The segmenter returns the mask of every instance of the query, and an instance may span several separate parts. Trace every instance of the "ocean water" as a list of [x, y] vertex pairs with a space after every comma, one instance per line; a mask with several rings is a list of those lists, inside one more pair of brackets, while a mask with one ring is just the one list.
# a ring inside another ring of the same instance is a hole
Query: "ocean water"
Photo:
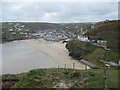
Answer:
[[45, 68], [53, 68], [58, 66], [58, 63], [56, 62], [49, 56], [44, 53], [43, 53], [36, 49], [22, 42], [18, 41], [19, 42], [15, 41], [17, 42], [13, 42], [7, 43], [2, 45], [2, 74], [14, 74], [19, 73], [26, 72], [32, 69]]

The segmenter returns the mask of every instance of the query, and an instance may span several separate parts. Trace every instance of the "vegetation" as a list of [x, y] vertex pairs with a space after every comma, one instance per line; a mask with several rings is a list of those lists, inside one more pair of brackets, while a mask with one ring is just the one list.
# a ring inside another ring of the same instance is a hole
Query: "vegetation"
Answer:
[[100, 22], [95, 25], [96, 28], [90, 32], [86, 33], [85, 35], [90, 37], [91, 38], [100, 38], [104, 40], [107, 40], [108, 44], [107, 46], [111, 49], [116, 52], [119, 52], [117, 51], [118, 49], [118, 41], [119, 43], [118, 36], [118, 30], [119, 30], [118, 26], [120, 26], [119, 23], [120, 25], [120, 21], [109, 21], [107, 22]]
[[[88, 83], [87, 87], [92, 88], [99, 88], [104, 87], [104, 77], [103, 79], [104, 75], [104, 71], [99, 69], [100, 70], [90, 70], [90, 71], [93, 75], [94, 76], [89, 79], [89, 85]], [[107, 70], [107, 82], [108, 88], [118, 88], [118, 70]], [[88, 71], [87, 70], [87, 72], [88, 72]]]
[[94, 64], [99, 65], [101, 66], [102, 64], [99, 60], [103, 59], [102, 60], [104, 59], [105, 50], [102, 48], [98, 46], [85, 42], [81, 42], [77, 40], [73, 40], [69, 42], [66, 44], [66, 47], [69, 51], [70, 52], [69, 55], [78, 60], [82, 59], [80, 58], [84, 58], [84, 59], [89, 61], [90, 62]]
[[[87, 36], [91, 39], [106, 40], [107, 42], [107, 47], [111, 49], [108, 51], [107, 51], [103, 48], [99, 47], [89, 43], [77, 41], [78, 40], [73, 40], [67, 43], [66, 47], [69, 51], [70, 52], [69, 55], [76, 59], [80, 60], [81, 58], [85, 58], [84, 59], [89, 61], [94, 64], [102, 66], [101, 65], [103, 64], [98, 60], [104, 60], [111, 61], [118, 60], [120, 57], [120, 55], [118, 53], [118, 41], [119, 43], [118, 36], [118, 29], [119, 23], [120, 21], [108, 21], [104, 22], [100, 22], [96, 24], [95, 25], [95, 29], [91, 30], [87, 33], [84, 35]], [[105, 57], [105, 52], [106, 54], [106, 60]]]
[[23, 75], [24, 76], [28, 73], [22, 73], [20, 74], [8, 74], [2, 75], [2, 77], [0, 79], [2, 79], [2, 88], [11, 88], [19, 81], [23, 79]]
[[30, 28], [28, 29], [36, 31], [40, 31], [43, 30], [41, 31], [48, 30], [52, 30], [50, 31], [57, 29], [61, 29], [62, 27], [62, 25], [60, 24], [53, 23], [49, 23], [35, 22], [25, 22], [21, 23], [24, 24], [26, 28]]
[[[104, 60], [113, 61], [118, 59], [119, 58], [120, 58], [117, 52], [115, 52], [112, 50], [107, 51], [103, 48], [87, 42], [83, 42], [76, 40], [73, 40], [69, 41], [66, 45], [66, 47], [69, 51], [69, 55], [73, 58], [79, 60], [83, 58], [88, 61], [99, 66], [102, 66], [103, 64], [104, 63], [100, 62], [100, 60]], [[105, 53], [106, 55], [106, 60], [105, 57]]]
[[[4, 23], [2, 23], [2, 41], [5, 42], [16, 40], [28, 39], [29, 38], [25, 36], [27, 35], [28, 36], [30, 36], [28, 35], [34, 31], [24, 31], [28, 28], [24, 27], [20, 27], [24, 24], [15, 25], [18, 23], [13, 23], [7, 22], [9, 23], [6, 22]], [[28, 33], [26, 34], [19, 34], [21, 33]], [[10, 30], [11, 28], [11, 32]]]
[[[104, 86], [104, 75], [103, 70], [81, 70], [67, 69], [63, 69], [61, 68], [57, 69], [53, 68], [55, 69], [38, 69], [32, 70], [25, 74], [18, 74], [14, 75], [6, 74], [8, 75], [3, 75], [3, 79], [7, 79], [10, 80], [15, 79], [19, 79], [19, 81], [18, 81], [13, 84], [12, 85], [10, 81], [8, 81], [7, 85], [4, 81], [2, 85], [6, 85], [7, 86], [11, 85], [11, 88], [103, 88]], [[118, 86], [118, 79], [117, 74], [118, 76], [118, 71], [116, 70], [108, 70], [107, 73], [108, 87], [111, 88], [117, 88]]]
[[[81, 27], [83, 31], [87, 30], [85, 29], [90, 30], [91, 28], [92, 23], [68, 23], [70, 24], [65, 24], [63, 28], [63, 30], [74, 33], [75, 34], [80, 34], [81, 32]], [[67, 28], [66, 29], [66, 27], [67, 27]]]

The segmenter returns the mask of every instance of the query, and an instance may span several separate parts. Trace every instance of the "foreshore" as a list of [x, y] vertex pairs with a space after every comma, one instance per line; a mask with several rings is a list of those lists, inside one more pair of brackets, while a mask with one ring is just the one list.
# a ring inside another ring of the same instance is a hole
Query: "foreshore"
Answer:
[[[13, 62], [14, 65], [14, 61], [17, 63], [19, 63], [17, 67], [15, 64], [14, 68], [16, 68], [12, 73], [16, 73], [24, 71], [27, 71], [32, 69], [43, 68], [64, 68], [66, 65], [66, 68], [73, 68], [73, 64], [74, 62], [75, 69], [85, 69], [85, 65], [84, 65], [78, 61], [77, 60], [73, 60], [69, 55], [69, 53], [67, 49], [65, 48], [65, 44], [64, 44], [61, 42], [56, 42], [46, 41], [42, 39], [31, 39], [27, 40], [23, 40], [15, 41], [3, 44], [3, 60], [4, 63], [3, 68], [4, 66], [3, 71], [4, 73], [10, 73], [7, 69], [11, 68], [10, 72], [11, 70], [12, 72], [12, 68], [11, 67]], [[18, 51], [18, 55], [14, 54], [15, 52], [16, 49], [16, 54]], [[9, 50], [10, 53], [5, 53]], [[6, 62], [8, 61], [9, 58], [10, 63]], [[7, 64], [5, 63], [8, 63], [9, 65], [6, 67]], [[23, 52], [19, 53], [21, 49], [21, 51]], [[5, 49], [4, 48], [8, 48], [7, 50]], [[29, 50], [29, 49], [33, 49], [30, 51]], [[21, 60], [21, 62], [19, 61], [17, 60]], [[21, 65], [21, 66], [19, 65], [20, 63]], [[30, 52], [26, 52], [27, 51], [28, 51]], [[16, 46], [17, 44], [17, 48]], [[15, 61], [16, 59], [17, 61]], [[15, 51], [12, 51], [13, 50]], [[11, 55], [8, 55], [9, 54]], [[11, 57], [12, 56], [14, 57]], [[6, 57], [8, 58], [5, 58]], [[10, 68], [9, 66], [10, 65]], [[28, 67], [30, 68], [27, 68]], [[5, 69], [5, 72], [4, 71]]]

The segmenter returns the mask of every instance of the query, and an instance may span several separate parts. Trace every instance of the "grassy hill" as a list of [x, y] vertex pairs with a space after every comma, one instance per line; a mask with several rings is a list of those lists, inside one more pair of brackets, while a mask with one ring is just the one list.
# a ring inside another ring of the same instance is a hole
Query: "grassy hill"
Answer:
[[99, 66], [102, 66], [104, 64], [100, 62], [100, 60], [104, 60], [104, 56], [105, 52], [104, 48], [102, 48], [98, 46], [85, 42], [81, 42], [77, 40], [73, 40], [69, 42], [68, 42], [66, 46], [67, 50], [68, 49], [70, 53], [69, 55], [76, 59], [81, 60], [79, 59], [83, 58], [88, 61]]
[[[9, 74], [3, 75], [3, 77], [2, 79], [4, 80], [2, 86], [4, 86], [3, 88], [7, 87], [16, 88], [103, 88], [104, 82], [104, 77], [103, 70], [82, 70], [66, 69], [58, 68], [60, 69], [55, 68], [57, 69], [53, 68], [55, 69], [38, 69], [32, 70], [26, 73], [20, 74], [16, 74], [11, 75]], [[108, 87], [111, 88], [117, 88], [118, 86], [118, 71], [116, 70], [108, 70], [107, 73]], [[14, 81], [17, 80], [19, 81]]]
[[61, 29], [62, 27], [62, 25], [60, 24], [53, 23], [49, 23], [35, 22], [23, 22], [20, 24], [24, 24], [26, 28], [30, 28], [28, 29], [36, 31], [41, 31], [42, 30], [43, 31], [48, 29], [52, 31], [53, 30]]
[[[69, 41], [66, 45], [66, 47], [69, 51], [69, 55], [73, 57], [72, 58], [79, 60], [82, 58], [83, 58], [88, 61], [99, 66], [102, 66], [103, 64], [103, 63], [99, 61], [101, 60], [105, 60], [114, 61], [119, 59], [117, 58], [120, 58], [119, 54], [116, 52], [112, 50], [107, 51], [103, 48], [87, 42], [82, 42], [78, 40], [73, 40]], [[106, 57], [105, 59], [105, 55], [106, 53]]]
[[108, 42], [108, 47], [112, 49], [113, 51], [117, 51], [118, 49], [118, 40], [119, 42], [118, 37], [118, 32], [119, 28], [118, 30], [119, 27], [117, 26], [120, 26], [120, 21], [109, 21], [107, 22], [100, 22], [96, 24], [95, 25], [96, 28], [90, 32], [86, 33], [85, 35], [90, 37], [91, 38], [99, 38], [105, 40], [109, 41]]

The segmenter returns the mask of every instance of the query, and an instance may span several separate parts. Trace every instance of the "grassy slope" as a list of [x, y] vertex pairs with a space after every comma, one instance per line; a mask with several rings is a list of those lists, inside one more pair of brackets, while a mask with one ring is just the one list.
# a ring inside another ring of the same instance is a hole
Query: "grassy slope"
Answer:
[[[18, 74], [13, 76], [16, 76], [17, 78], [21, 78], [22, 77], [19, 82], [15, 84], [14, 88], [47, 88], [60, 87], [60, 83], [63, 83], [66, 87], [77, 88], [103, 88], [103, 70], [81, 70], [65, 69], [35, 69], [37, 70], [32, 70], [26, 74], [25, 74], [20, 77], [21, 76]], [[117, 70], [110, 70], [106, 73], [108, 73], [108, 82], [109, 80], [108, 84], [109, 88], [116, 88], [118, 87], [118, 83]], [[9, 75], [8, 75], [6, 76], [11, 76]], [[3, 76], [5, 79], [4, 75]], [[17, 76], [19, 75], [19, 77]], [[13, 78], [12, 76], [11, 78]]]
[[[104, 71], [102, 70], [91, 70], [91, 73], [94, 73], [92, 74], [96, 76], [90, 78], [89, 81], [89, 85], [88, 83], [87, 87], [92, 88], [99, 88], [104, 87], [104, 77], [103, 79], [104, 75]], [[117, 88], [118, 86], [118, 70], [107, 70], [107, 80], [108, 88]]]
[[120, 21], [111, 21], [104, 23], [100, 23], [96, 24], [96, 26], [95, 30], [91, 31], [93, 32], [87, 32], [89, 33], [85, 34], [91, 38], [100, 38], [108, 41], [108, 47], [110, 47], [113, 51], [117, 49], [118, 49], [118, 27], [120, 23]]
[[[110, 43], [112, 43], [112, 45], [115, 43], [111, 41], [113, 41], [116, 40], [114, 41], [118, 40], [118, 24], [119, 26], [118, 21], [112, 21], [110, 22], [100, 24], [96, 24], [96, 26], [95, 30], [91, 31], [93, 32], [89, 32], [85, 35], [91, 36], [89, 37], [93, 38], [91, 37], [96, 38], [100, 38], [104, 39], [108, 41], [108, 45]], [[113, 48], [113, 46], [111, 47]], [[120, 22], [120, 21], [119, 20], [119, 22]]]
[[14, 86], [18, 81], [23, 79], [23, 75], [24, 76], [28, 73], [22, 73], [20, 74], [8, 74], [2, 75], [2, 78], [0, 75], [0, 79], [4, 80], [3, 81], [2, 87], [5, 88], [10, 88]]
[[120, 21], [111, 21], [104, 23], [100, 23], [96, 24], [96, 26], [95, 30], [91, 31], [93, 32], [87, 32], [89, 33], [85, 34], [91, 38], [100, 38], [108, 41], [108, 47], [110, 47], [111, 51], [108, 51], [107, 58], [109, 60], [118, 60], [120, 57], [118, 53], [118, 41], [119, 43], [118, 36], [118, 29], [119, 31], [118, 27], [120, 23]]
[[80, 47], [84, 50], [87, 50], [85, 51], [90, 52], [88, 53], [83, 55], [83, 58], [94, 64], [101, 66], [104, 64], [99, 61], [100, 60], [102, 59], [103, 61], [104, 59], [105, 50], [104, 49], [94, 45], [82, 42], [78, 42], [80, 43]]
[[69, 49], [73, 48], [73, 51], [76, 52], [76, 50], [75, 51], [73, 47], [77, 47], [78, 49], [77, 50], [79, 50], [79, 48], [82, 48], [83, 52], [82, 50], [82, 58], [83, 58], [92, 63], [97, 65], [101, 66], [104, 64], [99, 61], [100, 60], [104, 60], [105, 49], [104, 51], [104, 49], [100, 47], [89, 43], [83, 42], [82, 42], [75, 40], [76, 41], [72, 41], [68, 42], [67, 46], [65, 46], [71, 48]]
[[89, 73], [85, 73], [81, 71], [81, 73], [79, 70], [63, 69], [40, 69], [36, 70], [33, 70], [28, 73], [24, 78], [23, 80], [17, 83], [15, 87], [20, 88], [28, 87], [29, 88], [45, 88], [49, 87], [50, 88], [57, 87], [64, 88], [60, 86], [60, 83], [62, 83], [66, 86], [64, 87], [70, 87], [74, 88], [81, 87], [81, 88], [86, 86], [86, 81], [89, 77]]
[[104, 58], [104, 56], [105, 50], [100, 48], [96, 48], [93, 52], [83, 57], [92, 63], [96, 64], [97, 65], [102, 66], [104, 64], [102, 63], [98, 60], [103, 60]]

